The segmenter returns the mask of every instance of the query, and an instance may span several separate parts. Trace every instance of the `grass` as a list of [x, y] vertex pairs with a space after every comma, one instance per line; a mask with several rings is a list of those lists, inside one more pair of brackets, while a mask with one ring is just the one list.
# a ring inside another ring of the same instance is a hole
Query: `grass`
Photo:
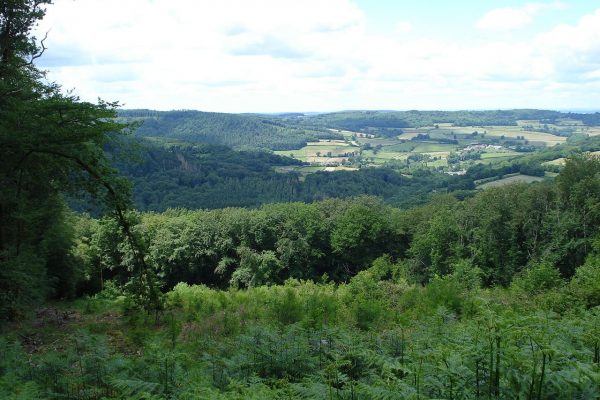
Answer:
[[334, 167], [324, 167], [322, 170], [326, 172], [343, 171], [354, 171], [358, 170], [358, 168], [342, 166], [336, 166]]
[[428, 132], [421, 130], [423, 129], [404, 129], [402, 134], [397, 137], [400, 139], [410, 140], [420, 134], [426, 133]]
[[[525, 126], [542, 127], [539, 121], [518, 121], [518, 126], [475, 126], [457, 127], [447, 123], [439, 123], [437, 127], [403, 128], [403, 133], [396, 137], [358, 137], [352, 142], [352, 136], [361, 134], [360, 132], [332, 129], [332, 131], [342, 134], [346, 140], [321, 140], [317, 142], [310, 142], [302, 149], [286, 151], [274, 151], [277, 155], [292, 156], [298, 159], [316, 165], [315, 171], [321, 171], [326, 164], [338, 164], [347, 160], [346, 154], [353, 153], [362, 155], [363, 160], [374, 166], [381, 165], [393, 160], [405, 160], [412, 154], [421, 154], [440, 159], [427, 162], [425, 166], [435, 168], [447, 168], [447, 156], [452, 152], [459, 152], [469, 144], [481, 142], [490, 144], [490, 139], [498, 139], [491, 142], [501, 144], [505, 141], [514, 141], [518, 138], [517, 143], [539, 147], [556, 145], [565, 142], [567, 138], [547, 133], [522, 130]], [[464, 166], [480, 163], [485, 164], [497, 163], [521, 157], [525, 154], [508, 149], [489, 151], [483, 151], [479, 161], [464, 163]], [[585, 133], [591, 135], [600, 135], [600, 127], [586, 127], [579, 121], [563, 120], [553, 124], [547, 124], [549, 128], [564, 129], [568, 127], [578, 133]], [[380, 148], [376, 153], [372, 150], [362, 150], [353, 144], [357, 143], [362, 147], [366, 145]], [[545, 163], [549, 165], [562, 165], [562, 158]], [[413, 140], [419, 135], [429, 134], [428, 140]], [[302, 170], [302, 173], [310, 173], [311, 169], [294, 167], [293, 170]], [[457, 143], [435, 143], [449, 139], [455, 140]], [[478, 134], [473, 136], [474, 131]]]
[[520, 174], [516, 174], [518, 175], [511, 176], [501, 179], [485, 183], [477, 186], [478, 189], [485, 189], [502, 186], [515, 183], [529, 183], [542, 181], [546, 178], [542, 177], [539, 177]]
[[563, 166], [565, 162], [565, 158], [562, 157], [560, 158], [542, 163], [544, 165], [554, 165]]
[[313, 147], [317, 146], [321, 148], [336, 148], [340, 146], [344, 147], [349, 146], [350, 146], [350, 144], [344, 141], [340, 140], [321, 140], [318, 142], [309, 142], [307, 143], [307, 147]]
[[418, 143], [416, 147], [414, 148], [413, 152], [419, 153], [436, 152], [443, 152], [456, 150], [457, 146], [452, 144], [432, 143], [428, 143], [424, 142], [422, 143]]
[[379, 151], [375, 153], [371, 150], [363, 151], [363, 158], [373, 158], [386, 160], [399, 159], [406, 159], [410, 153], [406, 153], [389, 151]]
[[395, 144], [391, 145], [385, 146], [385, 150], [387, 151], [398, 152], [409, 152], [413, 151], [418, 144], [414, 142], [410, 141], [406, 141], [408, 142], [399, 142]]
[[497, 151], [495, 152], [486, 152], [481, 154], [481, 158], [483, 159], [504, 158], [508, 158], [512, 157], [521, 156], [523, 153], [508, 151]]
[[[544, 165], [552, 165], [563, 166], [565, 163], [566, 158], [561, 157], [553, 160], [542, 163]], [[593, 152], [586, 152], [589, 154], [596, 155], [600, 155], [600, 151], [597, 151]]]
[[321, 161], [320, 158], [326, 158], [328, 153], [331, 153], [331, 156], [336, 157], [340, 157], [347, 153], [358, 152], [359, 150], [357, 147], [351, 146], [347, 143], [340, 141], [334, 141], [330, 142], [311, 142], [306, 146], [300, 149], [294, 150], [275, 151], [274, 153], [278, 155], [291, 157], [292, 155], [298, 159], [307, 162], [317, 162]]
[[[468, 127], [454, 127], [453, 129], [456, 134], [469, 134], [476, 131], [480, 134], [485, 133], [486, 137], [500, 137], [504, 136], [506, 138], [515, 139], [518, 137], [522, 137], [531, 142], [537, 142], [542, 143], [547, 146], [551, 146], [565, 142], [567, 138], [547, 133], [526, 131], [525, 132], [521, 126], [487, 126], [483, 128], [470, 126]], [[482, 136], [478, 135], [473, 137], [473, 141], [477, 141]]]
[[585, 133], [589, 135], [590, 136], [595, 136], [600, 135], [600, 127], [587, 127], [583, 129], [583, 133]]

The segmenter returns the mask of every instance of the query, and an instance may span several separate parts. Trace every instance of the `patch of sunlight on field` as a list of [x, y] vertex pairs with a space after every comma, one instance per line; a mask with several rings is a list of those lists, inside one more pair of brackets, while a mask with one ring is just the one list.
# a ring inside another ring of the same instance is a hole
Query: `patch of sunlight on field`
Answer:
[[[560, 158], [559, 158], [542, 163], [542, 165], [551, 165], [564, 166], [566, 159], [567, 158], [562, 157]], [[600, 156], [600, 151], [595, 151], [593, 152], [587, 152], [585, 153], [593, 155], [597, 156]]]
[[544, 162], [542, 165], [552, 165], [563, 166], [565, 163], [565, 158], [561, 157], [554, 160]]
[[498, 152], [485, 152], [481, 154], [481, 159], [504, 158], [518, 156], [524, 155], [523, 154], [523, 153], [508, 151], [500, 151]]
[[332, 166], [330, 167], [324, 167], [323, 171], [327, 172], [344, 171], [356, 171], [359, 169], [355, 167], [337, 166]]
[[477, 186], [478, 189], [485, 189], [502, 186], [515, 183], [529, 183], [542, 181], [546, 178], [541, 177], [518, 174], [516, 175], [497, 180], [485, 183]]
[[600, 127], [587, 127], [583, 129], [583, 131], [584, 133], [589, 135], [590, 136], [595, 136], [600, 135]]
[[341, 141], [339, 142], [311, 142], [306, 146], [300, 149], [294, 150], [290, 150], [274, 151], [275, 154], [283, 156], [293, 157], [303, 161], [311, 161], [310, 158], [333, 157], [344, 157], [353, 153], [358, 154], [359, 150], [357, 147], [351, 146], [347, 143]]
[[403, 133], [399, 135], [398, 134], [398, 139], [409, 140], [417, 136], [417, 135], [427, 133], [421, 130], [406, 128], [407, 129], [403, 129]]
[[428, 152], [434, 152], [451, 151], [456, 150], [458, 146], [453, 144], [435, 143], [425, 143], [421, 142], [414, 148], [413, 152], [423, 153]]
[[447, 167], [448, 165], [448, 164], [446, 159], [439, 159], [441, 160], [437, 160], [429, 161], [426, 163], [428, 167], [435, 167], [433, 168], [442, 167]]
[[307, 143], [307, 147], [312, 147], [316, 146], [321, 147], [339, 147], [337, 146], [345, 147], [350, 146], [350, 144], [342, 140], [321, 140], [317, 142], [309, 142]]
[[543, 142], [547, 147], [566, 142], [567, 138], [546, 133], [526, 131], [524, 131], [519, 127], [490, 127], [486, 128], [487, 132], [487, 136], [503, 136], [507, 138], [512, 138], [523, 137], [527, 140], [534, 142]]
[[373, 158], [373, 159], [381, 161], [396, 160], [406, 159], [410, 153], [393, 152], [379, 151], [375, 153], [371, 150], [367, 150], [362, 152], [363, 158], [369, 159]]

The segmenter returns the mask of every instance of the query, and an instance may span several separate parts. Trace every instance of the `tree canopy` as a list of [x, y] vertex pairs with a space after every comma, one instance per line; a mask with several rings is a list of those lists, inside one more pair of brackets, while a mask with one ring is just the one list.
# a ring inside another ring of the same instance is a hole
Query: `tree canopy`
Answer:
[[[125, 212], [129, 204], [128, 186], [125, 180], [119, 179], [102, 146], [119, 139], [127, 125], [115, 121], [117, 103], [101, 101], [95, 104], [81, 101], [76, 95], [64, 92], [58, 84], [47, 81], [45, 73], [34, 64], [45, 50], [43, 39], [39, 41], [32, 33], [51, 0], [7, 0], [0, 4], [0, 147], [0, 182], [2, 186], [0, 197], [0, 314], [10, 317], [15, 315], [20, 307], [44, 296], [52, 290], [62, 286], [61, 281], [74, 272], [74, 266], [69, 264], [68, 257], [52, 257], [59, 247], [55, 240], [68, 241], [67, 213], [61, 196], [66, 193], [75, 196], [84, 191], [101, 200], [113, 210], [125, 232], [129, 230]], [[68, 292], [55, 294], [67, 296]]]

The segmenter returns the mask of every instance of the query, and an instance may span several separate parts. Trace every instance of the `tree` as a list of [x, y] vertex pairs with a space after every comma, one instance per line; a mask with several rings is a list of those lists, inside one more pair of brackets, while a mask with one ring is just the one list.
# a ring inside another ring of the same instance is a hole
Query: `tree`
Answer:
[[[600, 157], [590, 154], [580, 154], [567, 159], [564, 167], [556, 179], [559, 194], [568, 222], [572, 225], [575, 235], [570, 245], [569, 256], [572, 260], [577, 260], [576, 264], [581, 264], [588, 252], [590, 245], [590, 239], [597, 231], [600, 220]], [[570, 276], [574, 270], [564, 271]]]
[[58, 232], [56, 226], [62, 222], [65, 208], [62, 198], [65, 194], [76, 196], [86, 192], [94, 198], [101, 199], [113, 212], [129, 242], [133, 252], [141, 288], [148, 286], [147, 268], [139, 242], [133, 234], [127, 212], [129, 205], [129, 184], [118, 177], [102, 147], [119, 141], [128, 126], [115, 122], [117, 104], [99, 100], [97, 104], [81, 101], [76, 95], [63, 93], [59, 85], [45, 81], [45, 72], [37, 68], [34, 62], [45, 52], [44, 43], [32, 35], [32, 31], [45, 13], [45, 8], [52, 0], [7, 0], [0, 3], [0, 183], [2, 190], [0, 197], [0, 299], [22, 299], [9, 307], [0, 307], [1, 317], [14, 318], [18, 316], [19, 304], [31, 304], [33, 299], [42, 299], [49, 288], [49, 279], [22, 279], [26, 267], [37, 265], [36, 272], [39, 277], [52, 270], [51, 259], [61, 259], [56, 254], [48, 258], [50, 237]]

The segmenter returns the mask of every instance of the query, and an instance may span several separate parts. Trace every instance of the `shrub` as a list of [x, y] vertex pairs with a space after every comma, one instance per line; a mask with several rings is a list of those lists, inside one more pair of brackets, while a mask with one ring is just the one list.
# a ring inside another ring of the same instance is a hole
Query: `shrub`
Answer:
[[570, 288], [578, 298], [585, 302], [586, 307], [594, 307], [600, 305], [600, 256], [589, 256], [584, 264], [576, 270], [575, 274], [570, 283]]
[[480, 288], [482, 283], [482, 275], [483, 273], [481, 269], [475, 266], [467, 260], [461, 260], [452, 265], [453, 271], [451, 275], [461, 286], [468, 290], [472, 290]]
[[294, 288], [288, 287], [284, 287], [282, 293], [278, 293], [278, 295], [275, 299], [271, 307], [275, 318], [278, 323], [282, 325], [288, 325], [300, 321], [302, 318], [303, 311], [301, 302]]
[[315, 328], [319, 329], [326, 325], [334, 324], [337, 320], [340, 307], [339, 299], [333, 285], [317, 285], [313, 283], [306, 283], [300, 287], [300, 295], [304, 300], [304, 318], [303, 322], [306, 327]]
[[425, 312], [429, 313], [433, 312], [442, 306], [455, 313], [460, 314], [462, 311], [464, 299], [464, 289], [456, 278], [451, 276], [441, 277], [435, 276], [425, 288], [423, 292], [423, 300], [421, 306], [425, 308]]
[[366, 297], [363, 293], [355, 298], [351, 305], [351, 312], [356, 326], [362, 330], [368, 330], [377, 326], [383, 316], [385, 308], [381, 301]]
[[564, 285], [564, 281], [561, 277], [558, 269], [552, 265], [546, 262], [542, 262], [533, 265], [520, 273], [512, 282], [512, 286], [516, 291], [528, 294], [539, 294], [546, 291], [558, 288]]

